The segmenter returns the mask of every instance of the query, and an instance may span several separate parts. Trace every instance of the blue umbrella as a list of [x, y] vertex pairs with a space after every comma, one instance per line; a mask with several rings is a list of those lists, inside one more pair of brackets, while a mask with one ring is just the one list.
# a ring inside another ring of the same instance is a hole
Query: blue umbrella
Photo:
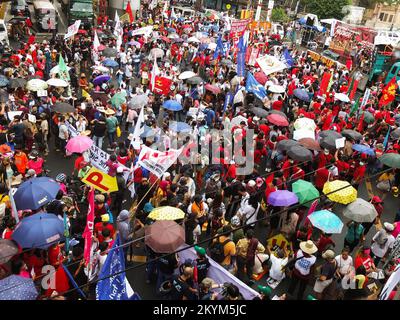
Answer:
[[100, 85], [104, 83], [105, 82], [107, 82], [112, 78], [108, 75], [101, 75], [97, 77], [93, 80], [94, 85]]
[[57, 215], [50, 213], [38, 213], [31, 216], [24, 218], [17, 226], [12, 235], [12, 239], [16, 241], [22, 248], [33, 248], [46, 249], [58, 242], [64, 240], [64, 225], [63, 221], [59, 219]]
[[308, 102], [310, 101], [310, 98], [307, 92], [303, 89], [295, 89], [294, 91], [294, 95], [299, 99], [303, 101]]
[[0, 75], [0, 87], [4, 87], [8, 85], [9, 84], [9, 80], [7, 79], [8, 78], [2, 75]]
[[366, 154], [371, 156], [375, 156], [375, 151], [369, 147], [365, 145], [358, 144], [354, 144], [352, 147], [352, 149], [358, 152]]
[[12, 275], [8, 277], [0, 280], [0, 300], [36, 300], [38, 293], [33, 281], [31, 278], [27, 278], [16, 275]]
[[170, 33], [176, 33], [177, 32], [176, 29], [172, 28], [167, 28], [167, 31]]
[[51, 201], [54, 200], [57, 194], [60, 189], [60, 185], [54, 180], [50, 178], [46, 177], [41, 177], [39, 178], [33, 178], [21, 184], [14, 195], [14, 199], [18, 210], [37, 210]]
[[192, 128], [190, 125], [184, 122], [178, 122], [172, 121], [171, 123], [170, 121], [169, 128], [172, 130], [176, 132], [191, 132]]
[[118, 62], [112, 59], [107, 59], [102, 62], [104, 66], [109, 67], [117, 67], [119, 66]]
[[183, 109], [183, 107], [175, 100], [168, 100], [163, 103], [163, 108], [172, 111], [179, 111]]
[[333, 213], [331, 211], [325, 210], [321, 210], [313, 213], [309, 216], [309, 219], [313, 226], [325, 232], [325, 233], [334, 234], [340, 234], [342, 230], [343, 226], [343, 222]]
[[150, 127], [146, 125], [144, 127], [144, 132], [139, 136], [142, 138], [146, 138], [154, 136], [157, 134], [157, 131]]

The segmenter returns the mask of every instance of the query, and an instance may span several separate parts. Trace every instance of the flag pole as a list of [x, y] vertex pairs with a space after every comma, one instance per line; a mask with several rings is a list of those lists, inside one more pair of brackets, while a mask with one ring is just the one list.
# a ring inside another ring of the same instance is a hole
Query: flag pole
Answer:
[[148, 194], [159, 181], [160, 179], [160, 177], [158, 177], [156, 181], [153, 183], [149, 189], [138, 203], [135, 206], [135, 202], [134, 202], [129, 210], [129, 211], [131, 214], [135, 212], [133, 212], [136, 206], [137, 208], [143, 201]]

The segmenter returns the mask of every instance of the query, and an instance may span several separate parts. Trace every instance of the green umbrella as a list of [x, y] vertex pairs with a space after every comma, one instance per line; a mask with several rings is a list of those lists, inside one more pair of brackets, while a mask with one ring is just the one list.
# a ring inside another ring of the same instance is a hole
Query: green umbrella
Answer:
[[400, 168], [400, 154], [394, 153], [387, 153], [378, 158], [383, 164], [392, 168]]
[[112, 98], [111, 97], [111, 102], [113, 106], [119, 107], [121, 104], [126, 103], [126, 94], [122, 92], [116, 92]]
[[368, 124], [372, 124], [375, 120], [374, 116], [369, 112], [367, 111], [365, 111], [360, 113], [360, 116], [361, 118], [364, 113], [364, 122], [366, 122]]
[[292, 192], [295, 193], [299, 200], [299, 203], [302, 204], [306, 203], [306, 207], [311, 205], [311, 201], [309, 200], [314, 200], [320, 196], [320, 195], [319, 191], [315, 188], [313, 184], [307, 181], [300, 179], [299, 178], [292, 186]]

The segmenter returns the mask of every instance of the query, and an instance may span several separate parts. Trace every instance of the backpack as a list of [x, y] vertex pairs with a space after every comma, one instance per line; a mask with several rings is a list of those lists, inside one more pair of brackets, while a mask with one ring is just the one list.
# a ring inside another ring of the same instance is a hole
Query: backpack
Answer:
[[228, 239], [221, 243], [218, 238], [217, 241], [212, 243], [209, 250], [210, 256], [212, 259], [218, 263], [222, 263], [226, 257], [224, 253], [224, 246], [232, 240]]

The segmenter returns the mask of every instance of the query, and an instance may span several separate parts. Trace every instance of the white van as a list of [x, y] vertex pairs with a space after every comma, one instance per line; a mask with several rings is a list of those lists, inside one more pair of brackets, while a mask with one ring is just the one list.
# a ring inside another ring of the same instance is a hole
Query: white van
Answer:
[[[49, 30], [49, 28], [52, 30], [57, 29], [57, 12], [53, 4], [49, 1], [43, 0], [45, 1], [35, 1], [34, 4], [34, 10], [36, 19], [38, 23], [40, 29], [45, 30]], [[50, 24], [48, 24], [48, 21], [50, 21]]]
[[276, 23], [272, 23], [272, 31], [271, 29], [272, 34], [276, 34], [280, 35], [281, 39], [283, 39], [285, 35], [284, 27], [280, 24]]
[[4, 20], [0, 20], [0, 41], [9, 46], [8, 32]]

